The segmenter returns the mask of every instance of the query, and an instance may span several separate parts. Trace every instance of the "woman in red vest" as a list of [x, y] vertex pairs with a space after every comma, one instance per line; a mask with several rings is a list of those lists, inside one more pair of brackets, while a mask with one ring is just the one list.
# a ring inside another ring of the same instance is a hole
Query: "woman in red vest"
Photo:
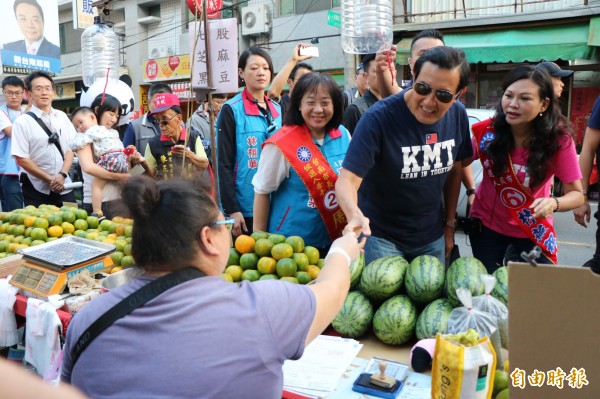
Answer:
[[[529, 253], [535, 246], [540, 246], [542, 253], [537, 262], [555, 264], [557, 260], [557, 241], [552, 222], [552, 213], [559, 211], [564, 212], [575, 208], [583, 203], [581, 179], [574, 142], [567, 128], [559, 123], [560, 111], [556, 104], [551, 78], [546, 72], [537, 70], [532, 66], [521, 66], [511, 70], [506, 76], [502, 84], [502, 97], [494, 118], [473, 125], [475, 157], [479, 158], [483, 166], [483, 179], [475, 194], [475, 199], [470, 215], [481, 221], [480, 230], [469, 235], [474, 256], [483, 262], [490, 273], [509, 261], [522, 261], [521, 252]], [[554, 174], [564, 183], [564, 196], [558, 197], [551, 196], [551, 184]]]
[[324, 253], [334, 239], [340, 236], [341, 230], [346, 224], [345, 217], [338, 204], [335, 195], [335, 182], [349, 144], [350, 136], [348, 132], [341, 124], [343, 117], [343, 98], [335, 82], [329, 75], [309, 73], [302, 76], [295, 85], [284, 121], [284, 126], [265, 143], [259, 162], [257, 173], [253, 180], [255, 194], [254, 203], [254, 230], [282, 234], [286, 236], [295, 235], [303, 237], [306, 244], [318, 248]]

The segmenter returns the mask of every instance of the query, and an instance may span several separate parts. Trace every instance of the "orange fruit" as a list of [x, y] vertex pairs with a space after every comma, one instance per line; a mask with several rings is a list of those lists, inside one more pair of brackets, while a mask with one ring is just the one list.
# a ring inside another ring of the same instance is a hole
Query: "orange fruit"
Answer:
[[81, 219], [83, 220], [87, 219], [88, 215], [86, 210], [82, 209], [75, 209], [74, 212], [76, 216], [77, 219]]
[[51, 237], [58, 237], [62, 236], [63, 232], [63, 228], [61, 226], [55, 225], [48, 228], [48, 235]]
[[72, 210], [64, 211], [63, 211], [61, 215], [64, 223], [65, 222], [74, 223], [77, 218], [73, 208], [70, 209]]
[[242, 254], [254, 252], [255, 241], [256, 242], [253, 238], [247, 235], [241, 234], [243, 235], [238, 236], [235, 241], [235, 247], [238, 252]]
[[288, 258], [284, 258], [277, 261], [276, 268], [277, 275], [280, 277], [294, 277], [297, 271], [297, 265], [292, 259]]
[[50, 226], [60, 226], [63, 222], [62, 216], [59, 214], [54, 214], [48, 218], [48, 223], [49, 221]]
[[34, 216], [27, 216], [24, 221], [24, 225], [27, 227], [33, 227], [36, 217]]
[[306, 271], [307, 268], [309, 264], [308, 256], [304, 253], [293, 253], [292, 258], [296, 263], [298, 267], [298, 270], [302, 271]]
[[241, 255], [240, 260], [240, 266], [245, 270], [253, 269], [256, 270], [259, 259], [257, 255], [254, 253], [245, 253]]
[[86, 220], [80, 219], [76, 219], [74, 223], [73, 224], [76, 230], [81, 230], [86, 231], [88, 228], [88, 224]]
[[236, 265], [230, 265], [232, 266], [228, 266], [225, 270], [225, 274], [226, 273], [231, 275], [234, 282], [238, 282], [241, 280], [241, 276], [244, 270], [240, 266]]
[[49, 223], [47, 219], [39, 217], [35, 219], [34, 223], [34, 227], [39, 228], [47, 229], [49, 227]]
[[34, 246], [43, 244], [47, 241], [43, 240], [33, 240], [30, 245], [30, 246]]
[[276, 260], [270, 257], [263, 257], [258, 260], [257, 269], [261, 274], [272, 274], [276, 272], [276, 264], [277, 264]]
[[6, 233], [10, 225], [10, 223], [6, 222], [4, 224], [3, 222], [1, 226], [0, 224], [0, 233]]
[[230, 248], [230, 251], [228, 260], [226, 266], [235, 265], [239, 265], [240, 263], [240, 255], [235, 248]]
[[75, 227], [71, 223], [67, 222], [63, 222], [61, 225], [62, 228], [64, 233], [71, 234], [75, 231]]
[[21, 224], [22, 225], [18, 225], [14, 228], [14, 232], [13, 233], [15, 236], [24, 235], [25, 231], [25, 226]]
[[221, 276], [222, 279], [229, 282], [233, 282], [233, 279], [231, 275], [226, 273], [222, 273]]
[[126, 267], [130, 266], [134, 264], [134, 258], [130, 255], [125, 255], [121, 260], [121, 266]]
[[116, 266], [120, 266], [121, 261], [124, 256], [125, 255], [121, 252], [117, 251], [118, 252], [113, 252], [110, 256], [110, 257], [112, 260], [114, 265]]
[[126, 244], [123, 250], [123, 251], [126, 256], [132, 254], [132, 245], [130, 244]]
[[30, 237], [31, 235], [31, 231], [35, 228], [33, 227], [28, 227], [26, 228], [24, 233], [25, 237]]
[[97, 229], [99, 225], [99, 222], [98, 217], [92, 216], [88, 216], [86, 220], [90, 229]]
[[132, 237], [133, 227], [132, 225], [127, 225], [125, 229], [125, 236], [128, 237]]
[[9, 242], [5, 241], [0, 241], [0, 252], [6, 252], [9, 244], [10, 244]]
[[119, 216], [115, 216], [112, 220], [113, 222], [118, 224], [123, 223], [124, 219], [123, 217]]
[[31, 232], [30, 236], [34, 241], [37, 240], [45, 240], [48, 238], [48, 234], [46, 230], [42, 228], [34, 228]]
[[279, 260], [285, 258], [290, 258], [293, 254], [294, 252], [292, 246], [286, 243], [275, 244], [271, 251], [271, 254], [274, 259]]
[[320, 268], [317, 266], [313, 265], [309, 265], [306, 270], [308, 274], [309, 274], [312, 280], [316, 279], [318, 276], [320, 272]]
[[123, 270], [123, 267], [121, 266], [117, 266], [113, 267], [110, 271], [110, 274], [116, 273], [117, 272]]
[[316, 265], [319, 259], [320, 255], [318, 249], [314, 247], [310, 246], [305, 246], [304, 251], [304, 252], [307, 256], [310, 264]]
[[256, 241], [254, 248], [254, 250], [257, 255], [262, 257], [271, 255], [271, 251], [275, 244], [272, 241], [265, 238], [261, 238]]
[[269, 234], [269, 233], [264, 232], [260, 231], [256, 231], [252, 233], [251, 236], [253, 238], [257, 241], [260, 239], [264, 239], [268, 238]]
[[246, 280], [251, 281], [257, 281], [260, 277], [261, 276], [259, 272], [256, 270], [246, 270], [242, 273], [241, 278], [242, 281]]
[[125, 231], [126, 225], [121, 223], [116, 225], [115, 233], [120, 236], [124, 236], [125, 235]]
[[289, 244], [293, 249], [294, 253], [299, 253], [303, 252], [305, 245], [303, 238], [299, 236], [290, 236], [286, 238], [285, 242]]
[[299, 283], [300, 284], [308, 284], [312, 279], [309, 273], [302, 271], [298, 271], [295, 276]]
[[298, 280], [294, 277], [289, 277], [285, 276], [287, 277], [281, 277], [280, 280], [283, 281], [291, 283], [298, 284]]
[[285, 236], [284, 236], [280, 234], [270, 234], [268, 237], [268, 239], [274, 242], [274, 244], [284, 243], [285, 241]]
[[278, 279], [277, 275], [273, 274], [264, 274], [258, 279], [261, 280], [276, 280]]

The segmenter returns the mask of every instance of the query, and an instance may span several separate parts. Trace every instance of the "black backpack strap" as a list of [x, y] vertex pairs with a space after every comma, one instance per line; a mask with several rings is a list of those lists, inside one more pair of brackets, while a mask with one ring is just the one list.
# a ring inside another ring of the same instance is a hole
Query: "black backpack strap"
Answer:
[[[47, 135], [48, 135], [49, 139], [51, 138], [53, 133], [52, 133], [43, 121], [39, 118], [38, 118], [36, 114], [30, 111], [26, 113], [26, 114], [33, 118], [37, 122]], [[56, 141], [52, 141], [58, 150], [64, 162], [64, 155], [62, 149], [58, 140], [54, 140]]]
[[205, 276], [205, 274], [196, 268], [188, 267], [158, 278], [132, 293], [103, 314], [86, 329], [80, 336], [71, 353], [72, 366], [70, 367], [73, 369], [82, 352], [87, 348], [92, 341], [115, 322], [158, 296], [168, 290], [178, 285], [187, 281]]

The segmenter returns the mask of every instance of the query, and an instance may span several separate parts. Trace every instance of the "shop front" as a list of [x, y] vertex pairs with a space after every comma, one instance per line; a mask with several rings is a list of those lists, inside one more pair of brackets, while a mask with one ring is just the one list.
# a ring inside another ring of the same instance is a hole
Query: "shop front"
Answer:
[[[571, 120], [577, 141], [581, 144], [586, 119], [589, 115], [594, 101], [600, 93], [600, 60], [597, 48], [600, 44], [600, 18], [594, 18], [589, 21], [548, 26], [508, 27], [501, 30], [494, 30], [473, 32], [445, 33], [444, 37], [446, 45], [462, 49], [465, 53], [471, 65], [471, 76], [467, 91], [461, 99], [467, 108], [493, 109], [497, 107], [501, 94], [501, 82], [507, 71], [520, 64], [536, 64], [542, 61], [554, 61], [562, 68], [576, 71], [571, 77], [563, 79], [565, 86], [560, 101], [561, 109]], [[408, 65], [410, 46], [412, 38], [404, 38], [398, 44], [397, 64]], [[405, 67], [403, 79], [409, 79], [410, 71]]]

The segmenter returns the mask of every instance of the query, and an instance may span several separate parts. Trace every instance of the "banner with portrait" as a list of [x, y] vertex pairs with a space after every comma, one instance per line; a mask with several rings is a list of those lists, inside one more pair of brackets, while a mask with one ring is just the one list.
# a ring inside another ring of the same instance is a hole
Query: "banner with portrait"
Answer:
[[4, 0], [4, 4], [11, 7], [5, 7], [6, 12], [0, 15], [0, 22], [3, 27], [3, 34], [0, 40], [2, 46], [1, 53], [2, 64], [5, 71], [20, 70], [39, 70], [51, 73], [61, 73], [58, 7], [57, 0]]

